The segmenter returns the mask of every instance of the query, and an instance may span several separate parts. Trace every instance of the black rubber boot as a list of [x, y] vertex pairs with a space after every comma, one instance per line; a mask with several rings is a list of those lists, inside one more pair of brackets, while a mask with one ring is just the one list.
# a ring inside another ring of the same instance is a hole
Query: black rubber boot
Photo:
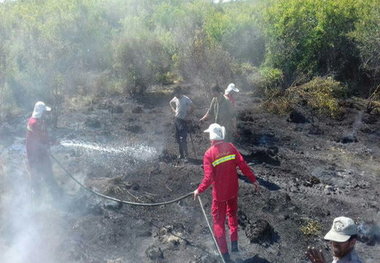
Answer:
[[226, 263], [231, 263], [232, 262], [230, 256], [228, 252], [223, 254], [222, 253], [223, 258]]
[[238, 246], [238, 241], [232, 241], [231, 244], [231, 252], [238, 252], [239, 251]]
[[185, 158], [183, 146], [183, 143], [181, 142], [178, 143], [179, 149], [179, 155], [180, 153], [179, 158], [181, 159]]
[[188, 159], [188, 148], [186, 140], [185, 142], [184, 140], [183, 144], [182, 148], [183, 146], [183, 151], [186, 159], [187, 157]]

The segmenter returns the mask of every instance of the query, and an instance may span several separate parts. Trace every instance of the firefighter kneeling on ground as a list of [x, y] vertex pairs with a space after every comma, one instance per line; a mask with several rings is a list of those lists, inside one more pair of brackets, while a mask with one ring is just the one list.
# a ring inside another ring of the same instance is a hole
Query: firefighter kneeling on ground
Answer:
[[63, 193], [62, 189], [58, 185], [53, 176], [52, 166], [49, 155], [50, 147], [50, 142], [44, 118], [45, 111], [51, 111], [50, 107], [46, 106], [44, 102], [39, 101], [35, 105], [32, 115], [27, 124], [26, 147], [27, 156], [31, 180], [32, 196], [38, 200], [41, 196], [42, 180], [48, 185], [50, 191], [54, 198], [61, 198]]
[[238, 202], [238, 177], [236, 167], [239, 167], [245, 176], [247, 176], [252, 183], [256, 191], [260, 190], [255, 176], [235, 146], [231, 143], [224, 142], [225, 134], [225, 128], [216, 123], [212, 123], [205, 132], [209, 133], [209, 137], [211, 142], [211, 146], [206, 152], [203, 159], [204, 178], [199, 186], [194, 192], [194, 199], [211, 185], [213, 186], [212, 214], [214, 235], [224, 259], [226, 262], [230, 262], [230, 256], [228, 252], [225, 230], [225, 226], [226, 214], [228, 217], [228, 223], [230, 231], [231, 251], [238, 252], [238, 220], [237, 216]]

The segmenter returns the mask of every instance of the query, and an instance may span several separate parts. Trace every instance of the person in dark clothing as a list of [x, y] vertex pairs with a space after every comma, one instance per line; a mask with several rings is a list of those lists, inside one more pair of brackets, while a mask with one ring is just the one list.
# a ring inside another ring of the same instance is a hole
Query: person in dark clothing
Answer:
[[34, 197], [38, 199], [41, 197], [42, 183], [45, 182], [48, 186], [51, 193], [55, 198], [61, 198], [63, 192], [55, 180], [53, 175], [52, 166], [49, 154], [50, 148], [50, 142], [48, 133], [44, 118], [44, 113], [51, 110], [51, 107], [46, 106], [44, 102], [39, 101], [35, 104], [33, 112], [27, 123], [26, 146], [27, 159], [29, 168], [32, 192]]
[[179, 86], [174, 91], [174, 95], [173, 99], [169, 103], [170, 107], [175, 114], [175, 121], [176, 139], [179, 146], [179, 158], [187, 161], [188, 156], [188, 152], [187, 141], [189, 116], [193, 112], [194, 108], [193, 109], [193, 104], [190, 98], [184, 95], [182, 90]]
[[214, 123], [218, 123], [220, 125], [225, 127], [226, 131], [226, 137], [224, 140], [229, 142], [233, 142], [235, 136], [237, 131], [236, 116], [234, 107], [230, 100], [224, 96], [223, 90], [218, 86], [216, 85], [212, 87], [212, 94], [213, 98], [212, 99], [209, 107], [207, 111], [204, 116], [199, 120], [202, 121], [208, 120], [211, 114], [214, 119]]

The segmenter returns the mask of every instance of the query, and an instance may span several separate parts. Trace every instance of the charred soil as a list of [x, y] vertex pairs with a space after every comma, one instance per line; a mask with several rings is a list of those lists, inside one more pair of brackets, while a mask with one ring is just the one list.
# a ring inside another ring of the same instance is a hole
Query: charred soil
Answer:
[[[308, 245], [321, 247], [329, 260], [331, 252], [327, 243], [323, 241], [323, 235], [328, 231], [333, 218], [344, 215], [355, 219], [361, 227], [361, 240], [357, 245], [357, 250], [365, 262], [380, 262], [379, 236], [380, 134], [380, 118], [362, 112], [360, 104], [348, 103], [341, 121], [304, 115], [301, 122], [295, 121], [294, 116], [277, 116], [264, 111], [259, 100], [240, 94], [237, 105], [239, 133], [235, 143], [259, 179], [261, 186], [260, 192], [255, 192], [249, 183], [239, 179], [239, 252], [231, 255], [235, 262], [263, 263], [267, 262], [290, 263], [307, 262], [304, 253]], [[23, 141], [24, 117], [17, 122], [1, 127], [2, 144], [1, 208], [0, 248], [4, 253], [2, 262], [104, 262], [108, 263], [145, 262], [220, 262], [198, 202], [190, 197], [166, 206], [146, 207], [123, 205], [99, 197], [81, 188], [70, 179], [58, 164], [54, 163], [55, 176], [67, 193], [64, 203], [49, 199], [42, 205], [32, 204], [28, 195], [27, 174], [24, 159]], [[85, 185], [96, 191], [119, 199], [147, 203], [171, 200], [195, 190], [203, 176], [202, 157], [209, 144], [207, 136], [202, 132], [210, 124], [196, 121], [204, 113], [210, 99], [190, 93], [196, 107], [191, 136], [187, 139], [191, 159], [186, 163], [177, 160], [178, 149], [174, 137], [173, 117], [168, 103], [171, 98], [168, 94], [152, 91], [144, 97], [136, 99], [118, 97], [95, 102], [78, 110], [70, 109], [62, 113], [56, 129], [51, 132], [62, 143], [52, 147], [52, 153], [66, 170]], [[211, 193], [209, 189], [201, 196], [210, 219]], [[14, 252], [19, 247], [24, 251], [17, 257]]]

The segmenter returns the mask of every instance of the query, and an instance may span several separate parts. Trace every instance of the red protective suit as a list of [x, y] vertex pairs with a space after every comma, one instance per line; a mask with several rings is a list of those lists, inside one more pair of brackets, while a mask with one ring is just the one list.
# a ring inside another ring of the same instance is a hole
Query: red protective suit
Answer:
[[29, 166], [29, 170], [31, 175], [31, 186], [35, 196], [39, 197], [41, 193], [41, 184], [44, 180], [49, 186], [49, 188], [53, 196], [59, 199], [62, 195], [62, 189], [58, 185], [55, 180], [53, 175], [52, 166], [49, 155], [49, 149], [50, 145], [48, 133], [43, 119], [31, 117], [28, 121], [27, 125], [26, 146], [27, 157]]
[[45, 124], [44, 120], [31, 117], [28, 121], [27, 126], [26, 144], [26, 148], [29, 165], [33, 166], [44, 158], [48, 157], [49, 141], [48, 133]]
[[238, 177], [236, 167], [239, 167], [243, 174], [249, 178], [252, 183], [256, 182], [256, 178], [254, 174], [248, 166], [239, 152], [232, 143], [228, 143], [223, 141], [212, 141], [212, 145], [206, 152], [203, 159], [204, 171], [204, 177], [198, 188], [199, 193], [204, 192], [211, 184], [213, 187], [212, 213], [214, 225], [214, 234], [222, 254], [228, 253], [225, 231], [225, 227], [226, 215], [228, 215], [228, 223], [230, 230], [230, 237], [231, 241], [238, 241], [238, 235], [237, 205], [238, 197]]
[[230, 94], [224, 94], [225, 97], [231, 102], [233, 106], [236, 106], [236, 101], [234, 97]]

